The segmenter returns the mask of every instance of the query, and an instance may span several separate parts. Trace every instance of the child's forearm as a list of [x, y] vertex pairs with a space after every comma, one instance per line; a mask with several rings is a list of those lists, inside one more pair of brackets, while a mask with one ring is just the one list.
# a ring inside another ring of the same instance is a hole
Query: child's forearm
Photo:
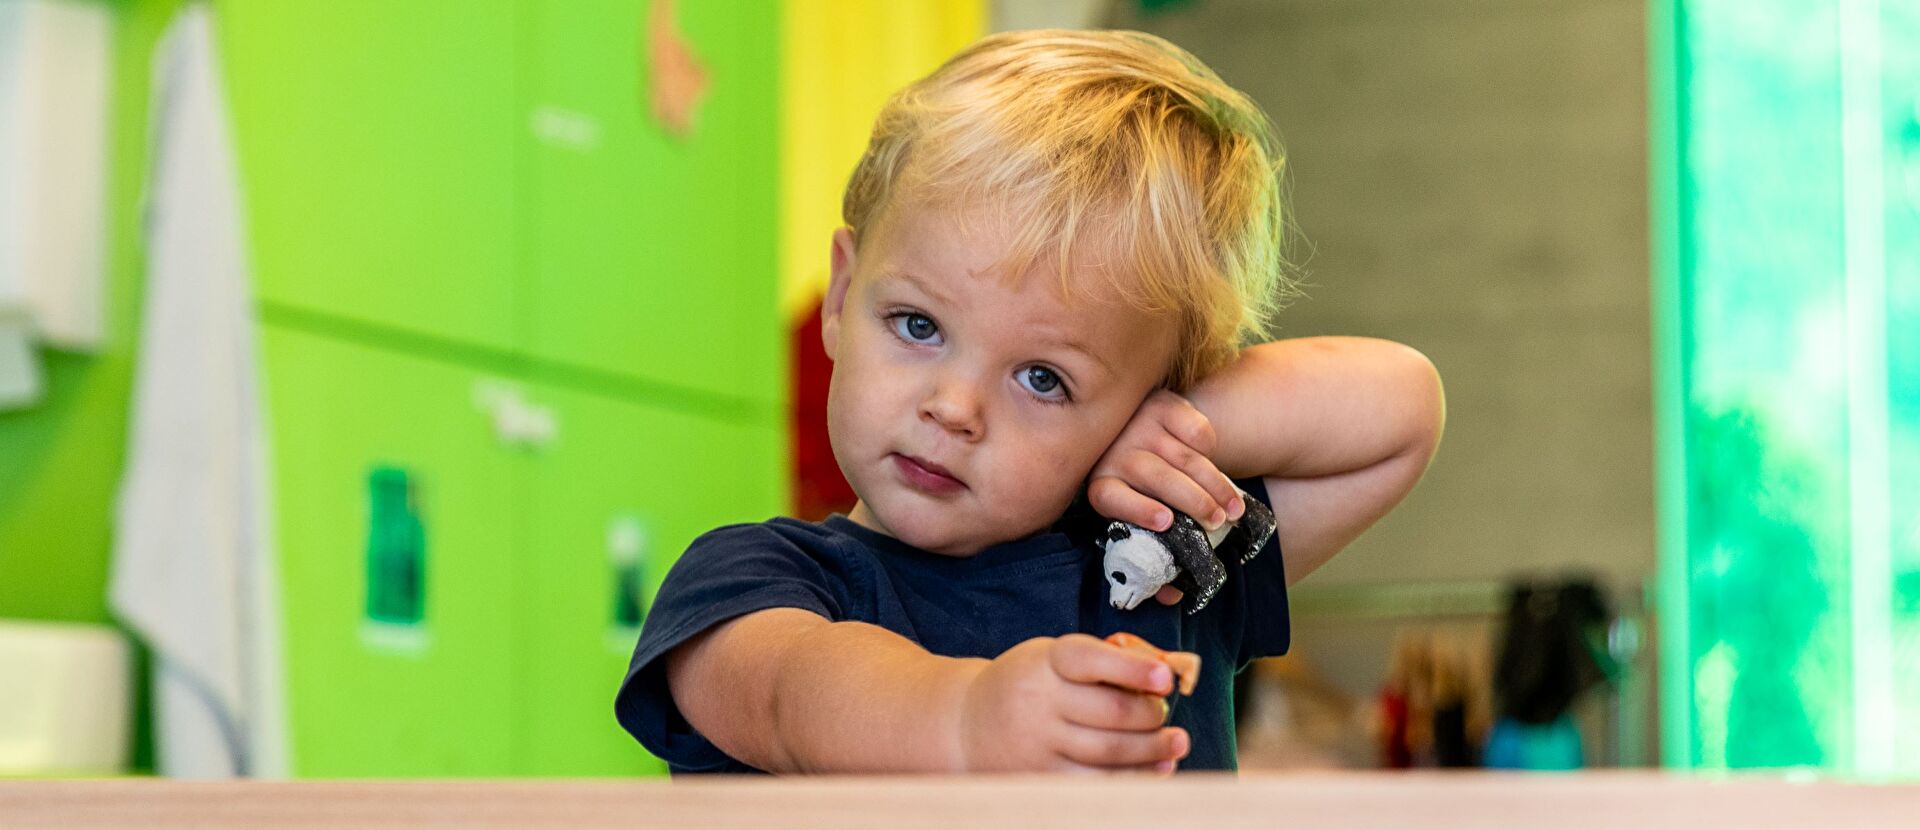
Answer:
[[879, 626], [852, 622], [815, 627], [784, 661], [775, 695], [779, 732], [799, 769], [810, 772], [962, 772], [960, 746], [960, 715], [968, 682], [988, 663], [984, 659], [964, 660], [933, 655], [915, 643]]
[[778, 609], [750, 615], [721, 627], [678, 651], [668, 667], [676, 701], [691, 724], [723, 751], [745, 763], [770, 772], [957, 772], [961, 766], [959, 720], [966, 685], [988, 661], [940, 657], [885, 629], [863, 623], [832, 623], [802, 610]]
[[1444, 422], [1444, 405], [1438, 373], [1417, 350], [1390, 341], [1351, 337], [1316, 337], [1277, 341], [1246, 348], [1236, 363], [1211, 375], [1187, 391], [1186, 396], [1212, 424], [1218, 442], [1212, 461], [1231, 477], [1263, 476], [1310, 478], [1340, 474], [1415, 455], [1422, 469], [1437, 445]]

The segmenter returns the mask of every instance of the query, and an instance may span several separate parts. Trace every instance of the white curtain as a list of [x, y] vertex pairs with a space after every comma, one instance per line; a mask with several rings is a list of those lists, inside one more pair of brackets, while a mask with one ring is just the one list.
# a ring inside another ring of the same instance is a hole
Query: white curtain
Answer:
[[212, 11], [200, 2], [185, 7], [161, 40], [154, 57], [151, 166], [146, 220], [147, 264], [127, 461], [118, 508], [111, 593], [112, 608], [146, 641], [154, 656], [156, 759], [160, 774], [177, 777], [282, 776], [286, 770], [278, 663], [279, 627], [271, 544], [265, 428], [244, 239], [244, 216], [223, 98]]

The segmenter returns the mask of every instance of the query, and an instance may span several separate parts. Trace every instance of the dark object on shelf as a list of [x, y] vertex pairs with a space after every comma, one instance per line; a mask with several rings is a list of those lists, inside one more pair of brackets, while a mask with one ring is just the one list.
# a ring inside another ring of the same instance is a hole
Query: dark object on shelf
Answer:
[[1562, 583], [1516, 584], [1511, 591], [1506, 615], [1504, 639], [1496, 667], [1494, 681], [1497, 708], [1501, 716], [1524, 724], [1543, 725], [1557, 721], [1584, 691], [1617, 675], [1619, 669], [1605, 648], [1605, 633], [1612, 617], [1600, 590], [1591, 581], [1575, 580]]

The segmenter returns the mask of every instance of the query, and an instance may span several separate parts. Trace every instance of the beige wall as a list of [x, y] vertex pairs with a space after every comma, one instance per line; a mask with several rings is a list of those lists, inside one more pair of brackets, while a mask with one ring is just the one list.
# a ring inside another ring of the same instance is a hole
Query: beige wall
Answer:
[[1644, 29], [1642, 0], [1197, 0], [1173, 11], [1144, 16], [1134, 2], [1116, 2], [1109, 23], [1159, 33], [1191, 50], [1270, 110], [1289, 148], [1298, 222], [1312, 246], [1309, 295], [1280, 318], [1284, 337], [1336, 333], [1382, 336], [1411, 344], [1432, 357], [1446, 380], [1450, 414], [1445, 444], [1426, 478], [1403, 505], [1310, 581], [1307, 587], [1403, 580], [1488, 580], [1583, 565], [1619, 584], [1650, 577], [1654, 561], [1649, 352]]

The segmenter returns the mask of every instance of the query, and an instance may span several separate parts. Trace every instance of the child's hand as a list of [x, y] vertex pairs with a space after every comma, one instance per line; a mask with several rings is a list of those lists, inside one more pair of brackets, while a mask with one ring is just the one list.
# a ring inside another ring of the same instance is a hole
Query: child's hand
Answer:
[[1190, 738], [1184, 729], [1163, 726], [1167, 711], [1164, 696], [1174, 687], [1170, 669], [1160, 661], [1081, 633], [1057, 638], [1037, 638], [1021, 643], [985, 665], [967, 686], [960, 721], [962, 766], [968, 771], [1170, 772], [1190, 749]]
[[1241, 517], [1245, 507], [1233, 482], [1208, 458], [1215, 449], [1215, 436], [1209, 419], [1183, 397], [1161, 389], [1147, 398], [1093, 468], [1087, 493], [1091, 507], [1102, 515], [1157, 531], [1167, 530], [1173, 522], [1169, 507], [1188, 514], [1210, 530]]

